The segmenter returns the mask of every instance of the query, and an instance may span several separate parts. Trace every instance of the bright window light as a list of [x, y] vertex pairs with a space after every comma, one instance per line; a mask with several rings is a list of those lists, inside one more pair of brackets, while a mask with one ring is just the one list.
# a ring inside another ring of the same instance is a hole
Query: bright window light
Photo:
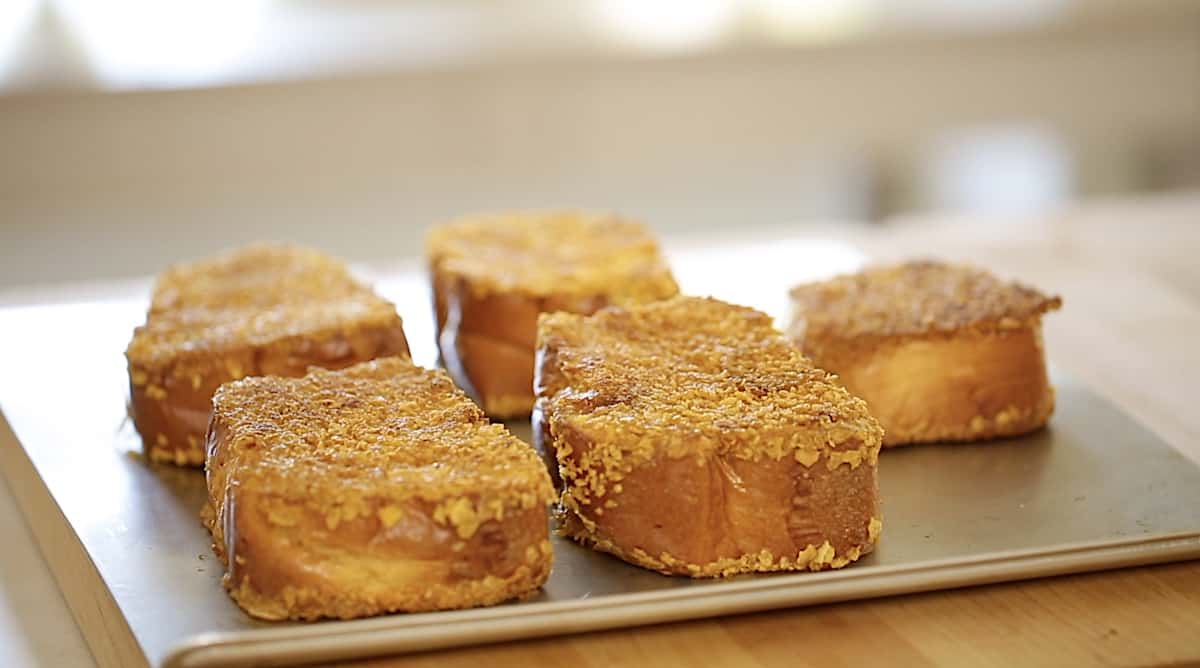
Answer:
[[18, 52], [30, 26], [32, 18], [41, 7], [43, 0], [0, 0], [0, 78], [7, 74], [12, 65], [12, 60]]
[[1074, 171], [1070, 153], [1061, 136], [1047, 129], [1031, 126], [1016, 125], [969, 128], [948, 131], [934, 141], [927, 153], [922, 176], [925, 193], [930, 207], [943, 210], [1003, 214], [1025, 214], [1039, 212], [1070, 197], [1074, 189]]
[[867, 28], [876, 15], [877, 3], [872, 0], [758, 0], [758, 12], [768, 34], [781, 40], [792, 42], [830, 42], [860, 33]]
[[117, 87], [181, 87], [211, 83], [236, 66], [252, 45], [262, 22], [266, 0], [107, 0], [52, 0], [71, 31], [79, 37], [91, 63], [105, 83]]
[[667, 51], [686, 50], [708, 46], [716, 42], [729, 32], [740, 8], [739, 3], [729, 0], [593, 0], [592, 5], [598, 25], [607, 36], [619, 42], [643, 49]]

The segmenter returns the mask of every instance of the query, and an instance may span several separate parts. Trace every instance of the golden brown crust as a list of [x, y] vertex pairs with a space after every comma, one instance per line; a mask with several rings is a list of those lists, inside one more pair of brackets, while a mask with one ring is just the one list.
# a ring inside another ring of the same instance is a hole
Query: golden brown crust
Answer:
[[560, 211], [501, 214], [473, 216], [437, 227], [427, 237], [427, 254], [432, 267], [445, 274], [465, 279], [476, 296], [490, 294], [588, 298], [603, 294], [612, 303], [640, 303], [676, 294], [677, 287], [653, 237], [642, 224], [610, 215]]
[[743, 458], [790, 455], [793, 450], [824, 450], [832, 444], [859, 437], [867, 449], [877, 444], [882, 433], [862, 401], [850, 395], [824, 371], [813, 366], [773, 326], [767, 314], [707, 298], [680, 297], [628, 309], [607, 308], [590, 317], [566, 313], [543, 314], [539, 321], [539, 346], [544, 364], [553, 364], [554, 370], [543, 368], [539, 384], [559, 418], [588, 431], [621, 433], [668, 447], [680, 455], [735, 454]]
[[823, 371], [812, 366], [772, 325], [766, 314], [708, 299], [681, 297], [628, 309], [607, 308], [590, 317], [561, 313], [541, 316], [536, 387], [539, 394], [536, 438], [553, 451], [561, 481], [565, 533], [637, 564], [666, 573], [706, 577], [761, 570], [792, 570], [840, 567], [872, 549], [879, 529], [875, 472], [882, 431], [863, 405]]
[[964, 330], [991, 331], [1018, 327], [1060, 307], [1061, 299], [1056, 296], [1047, 296], [1030, 287], [1000, 280], [988, 272], [966, 266], [923, 260], [891, 266], [877, 267], [825, 281], [797, 286], [791, 292], [794, 315], [792, 333], [817, 340], [835, 337], [842, 340], [866, 337], [889, 338], [941, 334], [954, 335]]
[[550, 481], [535, 452], [485, 416], [442, 372], [425, 370], [394, 356], [338, 371], [314, 370], [304, 378], [252, 377], [223, 386], [214, 397], [207, 468], [214, 548], [229, 566], [225, 581], [233, 597], [252, 615], [268, 618], [356, 617], [398, 611], [432, 610], [487, 605], [531, 593], [544, 582], [552, 565], [544, 510], [553, 497]]
[[589, 314], [609, 304], [632, 304], [674, 296], [679, 290], [653, 238], [642, 225], [614, 217], [567, 212], [474, 216], [434, 229], [427, 244], [442, 360], [451, 375], [495, 418], [512, 418], [528, 415], [533, 402], [532, 375], [538, 313], [564, 311]]
[[798, 287], [792, 291], [794, 318], [790, 331], [795, 341], [817, 365], [837, 374], [849, 391], [863, 398], [885, 430], [884, 446], [941, 441], [971, 441], [1026, 433], [1045, 425], [1055, 404], [1045, 365], [1040, 320], [1043, 313], [1059, 308], [1062, 301], [1015, 283], [1005, 283], [982, 271], [926, 261], [869, 270], [856, 275]]
[[137, 328], [126, 352], [130, 376], [132, 415], [150, 459], [186, 465], [201, 465], [204, 458], [203, 440], [212, 394], [222, 383], [249, 375], [303, 375], [310, 365], [337, 369], [381, 356], [409, 355], [401, 321], [393, 306], [353, 278], [344, 265], [316, 251], [292, 246], [262, 244], [166, 270], [156, 283], [145, 325]]
[[382, 328], [394, 326], [398, 321], [394, 306], [354, 278], [344, 264], [314, 250], [288, 245], [256, 244], [212, 258], [168, 268], [156, 281], [146, 324], [137, 330], [125, 353], [148, 375], [195, 364], [203, 367], [210, 357], [231, 350], [269, 346], [286, 339], [322, 339], [350, 328], [367, 327]]

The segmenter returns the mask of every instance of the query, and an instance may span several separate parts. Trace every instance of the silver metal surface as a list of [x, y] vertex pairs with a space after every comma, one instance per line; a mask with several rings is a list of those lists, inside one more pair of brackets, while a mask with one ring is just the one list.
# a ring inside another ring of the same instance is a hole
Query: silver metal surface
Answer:
[[[644, 571], [563, 541], [556, 542], [556, 567], [544, 591], [534, 600], [478, 610], [308, 624], [258, 622], [241, 613], [219, 585], [221, 570], [197, 515], [204, 494], [202, 473], [143, 462], [133, 429], [123, 421], [126, 378], [121, 353], [145, 300], [123, 299], [0, 310], [0, 329], [7, 341], [0, 351], [0, 407], [16, 438], [0, 439], [9, 478], [33, 469], [62, 513], [151, 665], [275, 664], [418, 650], [842, 600], [1200, 557], [1200, 469], [1087, 389], [1058, 374], [1059, 408], [1049, 429], [1025, 438], [982, 444], [909, 447], [885, 452], [880, 461], [885, 530], [879, 551], [845, 570], [830, 573], [740, 577], [724, 581], [675, 579]], [[419, 277], [405, 274], [386, 283], [388, 296], [398, 303], [414, 344], [429, 331], [427, 297]]]

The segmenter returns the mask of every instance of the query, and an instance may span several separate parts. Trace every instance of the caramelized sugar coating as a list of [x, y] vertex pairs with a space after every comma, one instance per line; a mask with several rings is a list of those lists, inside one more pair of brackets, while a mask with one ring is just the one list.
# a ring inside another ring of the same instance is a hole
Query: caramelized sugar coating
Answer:
[[791, 291], [793, 314], [790, 334], [815, 364], [837, 374], [851, 392], [864, 398], [886, 430], [884, 445], [940, 441], [968, 441], [1024, 433], [1043, 426], [1053, 411], [1054, 397], [1046, 372], [1041, 333], [1041, 316], [1061, 306], [1061, 299], [1017, 283], [1005, 282], [980, 269], [928, 261], [918, 261], [872, 269], [822, 282], [798, 286]]
[[291, 246], [262, 244], [166, 270], [156, 281], [145, 325], [137, 328], [126, 352], [131, 384], [131, 414], [143, 440], [145, 451], [152, 460], [199, 466], [204, 462], [203, 440], [213, 393], [222, 383], [249, 375], [302, 376], [310, 366], [340, 368], [384, 355], [409, 355], [401, 321], [393, 305], [374, 294], [371, 289], [355, 280], [343, 264], [317, 251]]
[[422, 369], [396, 356], [335, 371], [315, 369], [303, 378], [258, 377], [226, 384], [215, 394], [207, 464], [210, 510], [206, 513], [216, 551], [227, 565], [225, 583], [234, 599], [251, 615], [267, 619], [351, 618], [400, 611], [425, 611], [488, 605], [533, 593], [547, 579], [552, 563], [545, 510], [553, 498], [552, 483], [533, 449], [494, 423], [441, 372]]
[[671, 296], [677, 292], [677, 287], [654, 239], [643, 224], [610, 215], [575, 212], [545, 212], [484, 215], [466, 218], [434, 229], [428, 237], [428, 253], [431, 263], [448, 273], [469, 279], [471, 286], [481, 292], [538, 296], [566, 296], [586, 298], [601, 294], [618, 304], [639, 303]]
[[890, 266], [877, 267], [826, 281], [797, 286], [791, 292], [794, 309], [804, 317], [796, 320], [814, 340], [910, 337], [924, 337], [940, 334], [954, 336], [966, 330], [987, 331], [1012, 328], [1036, 319], [1062, 305], [1058, 296], [1046, 296], [1034, 289], [1014, 282], [1006, 282], [985, 271], [966, 266], [921, 260]]
[[880, 527], [875, 466], [883, 432], [864, 404], [810, 363], [772, 325], [766, 314], [711, 299], [679, 297], [641, 306], [605, 309], [591, 316], [557, 313], [540, 318], [535, 436], [552, 456], [560, 477], [564, 532], [576, 539], [638, 565], [665, 573], [705, 577], [755, 571], [818, 569], [843, 566], [873, 549]]
[[654, 238], [642, 224], [613, 216], [568, 212], [480, 215], [437, 227], [428, 236], [427, 253], [432, 278], [442, 360], [452, 375], [495, 418], [528, 416], [533, 400], [532, 388], [537, 318], [540, 312], [566, 311], [589, 314], [609, 304], [632, 305], [674, 296], [679, 290]]

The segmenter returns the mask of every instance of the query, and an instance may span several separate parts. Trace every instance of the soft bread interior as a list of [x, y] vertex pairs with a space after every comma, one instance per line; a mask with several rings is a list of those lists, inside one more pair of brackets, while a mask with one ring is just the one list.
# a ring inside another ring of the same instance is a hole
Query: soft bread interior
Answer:
[[901, 341], [884, 344], [869, 352], [845, 351], [832, 356], [828, 369], [838, 374], [847, 389], [864, 399], [885, 430], [884, 446], [921, 442], [977, 440], [1026, 433], [1044, 425], [1053, 411], [1054, 397], [1045, 366], [1040, 324], [1013, 330]]

